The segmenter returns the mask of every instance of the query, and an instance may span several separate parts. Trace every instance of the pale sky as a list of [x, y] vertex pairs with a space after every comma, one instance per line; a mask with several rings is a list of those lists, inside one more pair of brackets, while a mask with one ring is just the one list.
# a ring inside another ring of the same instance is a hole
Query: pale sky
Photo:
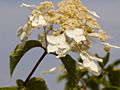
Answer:
[[[27, 76], [33, 67], [40, 56], [43, 52], [43, 50], [38, 48], [34, 49], [30, 51], [22, 58], [20, 62], [16, 68], [12, 78], [10, 78], [9, 69], [9, 55], [12, 50], [13, 49], [14, 49], [17, 44], [20, 43], [20, 38], [16, 39], [16, 31], [18, 27], [25, 24], [27, 20], [27, 18], [30, 12], [27, 8], [21, 8], [20, 6], [23, 2], [29, 4], [33, 3], [32, 0], [0, 0], [0, 43], [1, 41], [0, 50], [0, 87], [8, 86], [12, 86], [16, 85], [15, 80], [17, 79], [21, 79], [25, 80]], [[120, 46], [120, 9], [120, 0], [82, 0], [82, 3], [86, 6], [87, 6], [89, 10], [93, 10], [97, 12], [100, 17], [98, 20], [99, 23], [104, 31], [106, 31], [106, 33], [112, 36], [112, 39], [107, 41], [112, 44], [114, 44]], [[62, 83], [57, 84], [56, 79], [57, 81], [57, 76], [62, 73], [50, 74], [49, 74], [41, 76], [40, 73], [45, 70], [47, 70], [50, 68], [57, 66], [61, 64], [61, 62], [60, 60], [56, 60], [55, 56], [49, 55], [48, 56], [44, 58], [44, 59], [37, 69], [33, 76], [37, 76], [42, 78], [45, 79], [48, 86], [49, 90], [63, 90], [64, 85], [65, 81], [60, 82]], [[115, 60], [120, 58], [120, 50], [114, 49], [112, 49], [111, 52], [110, 62], [112, 63]], [[100, 56], [102, 56], [106, 53], [101, 49], [101, 45], [95, 45], [94, 48], [91, 49], [91, 52], [94, 53], [96, 52], [100, 54]], [[37, 39], [37, 31], [33, 32], [30, 38], [31, 39]], [[44, 1], [46, 0], [33, 0], [37, 2], [34, 3], [38, 5], [40, 1]], [[74, 58], [78, 58], [79, 57], [75, 54], [72, 54]], [[50, 1], [54, 1], [54, 3], [61, 0], [48, 0]]]

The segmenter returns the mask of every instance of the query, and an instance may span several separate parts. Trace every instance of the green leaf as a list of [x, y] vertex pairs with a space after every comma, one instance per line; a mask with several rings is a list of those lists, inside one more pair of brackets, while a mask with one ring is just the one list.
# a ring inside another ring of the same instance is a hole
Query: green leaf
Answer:
[[110, 83], [112, 86], [116, 86], [120, 87], [120, 69], [118, 68], [116, 67], [118, 66], [114, 66], [119, 64], [119, 61], [117, 61], [114, 63], [109, 65], [106, 69], [106, 70], [108, 73], [108, 78], [110, 82]]
[[62, 81], [63, 79], [67, 78], [67, 74], [65, 73], [66, 74], [59, 75], [57, 81], [58, 83]]
[[26, 90], [26, 87], [23, 86], [24, 82], [25, 81], [23, 81], [19, 79], [17, 80], [16, 81], [18, 88], [18, 90]]
[[38, 41], [34, 40], [30, 40], [29, 42], [28, 40], [23, 48], [22, 44], [18, 44], [14, 50], [10, 53], [10, 71], [11, 77], [16, 66], [24, 54], [29, 50], [35, 47], [41, 47], [41, 43]]
[[105, 57], [103, 59], [103, 66], [105, 66], [108, 62], [109, 61], [110, 53], [107, 53]]
[[114, 63], [115, 66], [116, 64], [116, 66], [120, 64], [120, 58], [118, 61], [117, 59]]
[[120, 90], [120, 88], [118, 87], [112, 86], [108, 86], [110, 87], [106, 87], [100, 90]]
[[48, 90], [47, 86], [44, 80], [38, 77], [34, 77], [32, 78], [28, 81], [27, 86], [26, 85], [27, 90]]
[[79, 86], [75, 87], [77, 88], [70, 89], [73, 90], [81, 90], [81, 87]]
[[65, 67], [67, 71], [67, 80], [65, 88], [65, 90], [72, 90], [77, 87], [81, 76], [81, 72], [78, 65], [77, 65], [75, 61], [70, 55], [66, 55], [66, 57], [62, 57], [61, 60]]
[[91, 90], [99, 90], [99, 83], [100, 83], [99, 79], [95, 76], [88, 76], [88, 78], [83, 79], [86, 84], [87, 87], [91, 88]]
[[112, 86], [116, 86], [120, 87], [120, 70], [113, 70], [115, 71], [110, 71], [108, 75], [110, 82]]
[[107, 53], [105, 57], [103, 57], [103, 58], [98, 56], [98, 54], [96, 54], [97, 57], [103, 59], [103, 62], [99, 62], [100, 65], [103, 69], [107, 63], [108, 63], [110, 55], [110, 53]]
[[18, 86], [23, 86], [24, 81], [19, 79], [17, 80], [16, 81]]
[[47, 86], [45, 82], [42, 78], [38, 77], [34, 77], [32, 78], [27, 82], [26, 86], [23, 86], [24, 83], [25, 82], [19, 79], [15, 82], [17, 82], [18, 90], [48, 90]]
[[18, 90], [18, 88], [16, 87], [1, 87], [0, 90]]
[[105, 76], [105, 74], [103, 75], [101, 76], [103, 77], [98, 78], [98, 80], [100, 83], [101, 84], [105, 86], [106, 87], [110, 86], [110, 83], [107, 78], [107, 72]]

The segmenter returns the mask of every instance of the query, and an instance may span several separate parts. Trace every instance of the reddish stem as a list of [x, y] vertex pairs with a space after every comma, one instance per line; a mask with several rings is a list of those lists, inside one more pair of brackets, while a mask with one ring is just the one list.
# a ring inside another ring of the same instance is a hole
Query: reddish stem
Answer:
[[33, 74], [40, 63], [47, 54], [47, 52], [45, 51], [36, 64], [26, 79], [23, 85], [23, 86], [27, 86], [26, 85], [30, 78]]
[[81, 79], [80, 81], [82, 85], [84, 90], [87, 90], [87, 88], [83, 81]]

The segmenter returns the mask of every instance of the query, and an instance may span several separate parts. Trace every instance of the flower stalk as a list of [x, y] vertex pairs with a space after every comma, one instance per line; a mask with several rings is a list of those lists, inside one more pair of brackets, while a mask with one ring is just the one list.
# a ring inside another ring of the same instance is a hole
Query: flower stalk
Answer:
[[81, 79], [80, 81], [82, 85], [84, 90], [87, 90], [87, 88], [83, 81]]
[[38, 66], [46, 55], [48, 54], [46, 53], [48, 52], [44, 51], [43, 55], [42, 55], [32, 70], [26, 79], [23, 85], [24, 86], [28, 85], [27, 84], [27, 83], [37, 68]]
[[45, 37], [45, 44], [46, 46], [45, 47], [47, 48], [47, 38], [46, 27], [44, 27], [44, 31]]

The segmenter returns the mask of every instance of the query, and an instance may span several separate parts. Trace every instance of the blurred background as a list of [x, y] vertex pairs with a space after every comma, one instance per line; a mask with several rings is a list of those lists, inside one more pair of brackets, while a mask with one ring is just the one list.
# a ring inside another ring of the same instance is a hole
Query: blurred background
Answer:
[[[20, 43], [20, 38], [16, 39], [16, 31], [18, 28], [18, 27], [23, 25], [26, 23], [28, 15], [30, 14], [30, 10], [26, 8], [22, 8], [19, 6], [23, 3], [30, 4], [34, 4], [39, 5], [39, 3], [44, 1], [46, 0], [0, 0], [0, 87], [13, 86], [17, 85], [16, 84], [16, 79], [20, 79], [25, 80], [28, 75], [40, 56], [43, 52], [43, 50], [39, 48], [35, 48], [31, 50], [27, 53], [25, 55], [21, 60], [17, 66], [13, 75], [12, 78], [10, 77], [9, 66], [9, 55], [11, 51], [15, 48], [18, 43]], [[111, 40], [106, 41], [112, 44], [120, 46], [120, 0], [81, 0], [82, 4], [84, 5], [90, 10], [96, 11], [96, 12], [100, 17], [101, 18], [97, 19], [98, 22], [102, 28], [107, 34], [112, 36]], [[64, 85], [65, 81], [64, 79], [61, 83], [57, 83], [57, 78], [61, 73], [59, 72], [51, 74], [41, 75], [40, 74], [42, 71], [47, 70], [53, 67], [56, 67], [61, 64], [61, 62], [58, 58], [58, 60], [56, 60], [56, 57], [52, 55], [47, 55], [41, 63], [34, 74], [32, 75], [35, 76], [40, 77], [46, 80], [49, 90], [64, 90]], [[92, 54], [97, 53], [101, 56], [103, 56], [107, 53], [105, 53], [102, 46], [98, 44], [94, 45], [91, 46], [93, 47], [89, 50]], [[110, 63], [111, 63], [115, 60], [120, 58], [120, 54], [119, 56], [120, 50], [118, 49], [111, 49]], [[37, 30], [36, 30], [32, 32], [32, 34], [29, 39], [33, 39], [36, 40], [37, 38], [37, 34], [38, 34]], [[77, 60], [79, 58], [77, 54], [73, 53], [69, 53]], [[62, 0], [47, 0], [49, 1], [53, 1], [56, 7], [58, 2]]]

